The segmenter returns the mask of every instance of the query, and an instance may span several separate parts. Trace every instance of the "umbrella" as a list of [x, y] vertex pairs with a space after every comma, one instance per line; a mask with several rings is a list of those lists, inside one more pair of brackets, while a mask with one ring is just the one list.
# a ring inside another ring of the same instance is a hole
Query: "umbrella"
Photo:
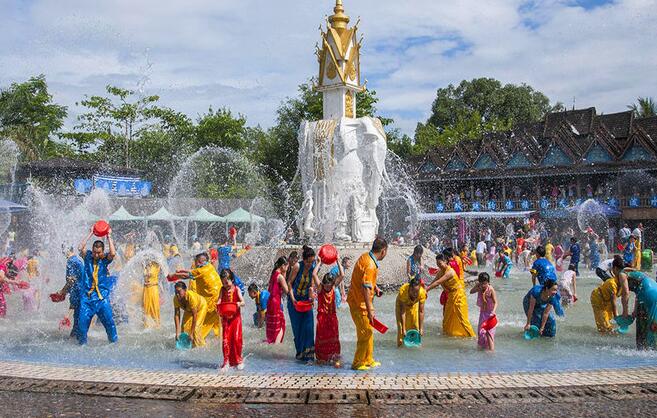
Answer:
[[259, 216], [252, 214], [240, 207], [226, 216], [225, 218], [225, 222], [230, 223], [250, 223], [255, 222], [260, 223], [265, 222], [265, 219]]
[[139, 221], [144, 219], [143, 217], [135, 216], [129, 213], [124, 207], [125, 206], [121, 206], [118, 210], [111, 215], [110, 214], [109, 220], [112, 221]]

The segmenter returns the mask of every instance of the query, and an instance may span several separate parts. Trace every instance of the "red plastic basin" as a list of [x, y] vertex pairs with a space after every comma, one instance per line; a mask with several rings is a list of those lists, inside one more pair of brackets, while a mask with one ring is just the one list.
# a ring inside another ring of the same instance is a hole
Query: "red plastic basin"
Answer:
[[371, 326], [375, 329], [382, 334], [384, 334], [387, 332], [388, 328], [387, 326], [380, 322], [377, 318], [373, 318], [372, 323], [371, 321]]
[[110, 226], [107, 222], [103, 220], [99, 220], [94, 224], [93, 231], [94, 235], [98, 237], [102, 237], [106, 236], [109, 232], [110, 228]]
[[222, 302], [224, 303], [219, 303], [217, 306], [220, 316], [229, 317], [231, 317], [237, 314], [238, 310], [238, 304], [234, 302]]
[[312, 310], [313, 309], [313, 305], [312, 301], [297, 301], [294, 306], [296, 311], [302, 313], [308, 312]]
[[318, 251], [318, 255], [321, 260], [323, 264], [328, 265], [332, 264], [336, 262], [338, 257], [338, 253], [336, 247], [331, 244], [323, 244]]
[[495, 328], [498, 323], [498, 320], [496, 315], [490, 316], [487, 320], [482, 323], [482, 329], [489, 331], [494, 328]]

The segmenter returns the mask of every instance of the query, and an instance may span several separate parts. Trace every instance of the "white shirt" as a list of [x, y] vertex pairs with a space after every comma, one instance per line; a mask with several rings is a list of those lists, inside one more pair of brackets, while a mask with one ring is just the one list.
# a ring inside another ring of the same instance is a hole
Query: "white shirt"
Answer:
[[639, 228], [635, 228], [632, 233], [632, 235], [636, 237], [640, 242], [642, 238], [642, 232]]
[[619, 234], [621, 238], [628, 238], [631, 234], [631, 233], [629, 228], [622, 228], [619, 232]]
[[478, 253], [482, 254], [486, 253], [486, 243], [483, 241], [481, 241], [477, 243], [476, 249], [476, 253]]

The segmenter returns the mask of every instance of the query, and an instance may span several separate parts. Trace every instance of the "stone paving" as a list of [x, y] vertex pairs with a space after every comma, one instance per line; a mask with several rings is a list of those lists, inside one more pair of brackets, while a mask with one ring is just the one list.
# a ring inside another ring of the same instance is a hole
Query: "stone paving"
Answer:
[[588, 371], [500, 373], [430, 373], [424, 374], [288, 373], [273, 374], [233, 373], [229, 374], [191, 373], [56, 365], [4, 361], [0, 363], [0, 377], [60, 381], [98, 383], [115, 383], [197, 388], [274, 389], [298, 389], [321, 390], [327, 389], [384, 391], [391, 390], [417, 391], [448, 390], [534, 388], [622, 385], [657, 384], [657, 367], [618, 369], [604, 369]]

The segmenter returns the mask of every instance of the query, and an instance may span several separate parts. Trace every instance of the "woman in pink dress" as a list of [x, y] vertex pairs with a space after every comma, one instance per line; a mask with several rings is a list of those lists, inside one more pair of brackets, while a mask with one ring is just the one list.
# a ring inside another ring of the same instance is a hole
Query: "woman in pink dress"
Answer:
[[493, 351], [494, 345], [495, 327], [487, 330], [483, 328], [484, 322], [496, 315], [497, 301], [496, 293], [490, 283], [490, 276], [486, 273], [480, 273], [478, 277], [478, 283], [471, 289], [470, 294], [477, 293], [477, 304], [480, 308], [480, 313], [478, 327], [478, 345], [481, 349]]
[[284, 257], [280, 257], [276, 262], [270, 278], [268, 289], [270, 296], [267, 304], [267, 308], [265, 316], [266, 328], [266, 342], [270, 344], [277, 344], [282, 342], [285, 332], [285, 317], [281, 300], [283, 294], [288, 294], [289, 292], [286, 280], [286, 275], [288, 268], [288, 260]]

